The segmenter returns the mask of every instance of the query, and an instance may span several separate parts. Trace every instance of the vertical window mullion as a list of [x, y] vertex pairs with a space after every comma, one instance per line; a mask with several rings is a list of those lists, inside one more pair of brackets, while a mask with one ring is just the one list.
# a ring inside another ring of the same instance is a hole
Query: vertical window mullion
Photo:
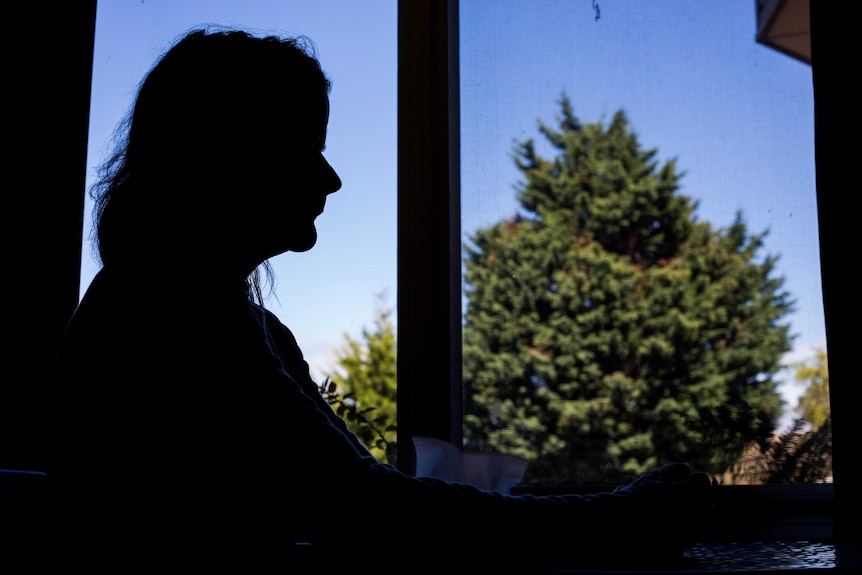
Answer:
[[415, 436], [433, 437], [461, 445], [460, 241], [459, 94], [457, 36], [457, 0], [403, 0], [399, 2], [398, 142], [398, 450], [398, 464], [401, 469], [413, 473], [415, 462], [411, 438]]

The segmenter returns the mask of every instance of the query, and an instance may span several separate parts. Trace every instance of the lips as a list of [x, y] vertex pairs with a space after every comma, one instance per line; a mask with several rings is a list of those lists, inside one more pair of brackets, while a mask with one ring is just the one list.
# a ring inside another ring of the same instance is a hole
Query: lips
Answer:
[[320, 216], [324, 211], [325, 209], [325, 199], [324, 201], [320, 203], [320, 206], [318, 210], [316, 211], [315, 216], [316, 217]]

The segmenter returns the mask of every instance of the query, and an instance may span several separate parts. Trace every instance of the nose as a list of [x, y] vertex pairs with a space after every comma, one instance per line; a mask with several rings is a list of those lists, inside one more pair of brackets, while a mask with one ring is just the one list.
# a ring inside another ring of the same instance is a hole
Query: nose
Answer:
[[334, 169], [324, 157], [323, 161], [325, 166], [325, 188], [327, 195], [338, 191], [342, 186], [342, 181]]

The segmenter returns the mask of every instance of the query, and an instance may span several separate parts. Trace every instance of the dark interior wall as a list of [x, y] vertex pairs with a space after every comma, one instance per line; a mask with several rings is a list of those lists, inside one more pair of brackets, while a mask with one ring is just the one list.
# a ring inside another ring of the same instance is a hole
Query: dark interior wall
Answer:
[[0, 377], [0, 468], [39, 469], [43, 466], [37, 411], [33, 411], [35, 395], [65, 324], [78, 300], [87, 139], [96, 6], [95, 0], [56, 3], [22, 2], [4, 11], [3, 130], [2, 172], [3, 176], [3, 270], [2, 373]]

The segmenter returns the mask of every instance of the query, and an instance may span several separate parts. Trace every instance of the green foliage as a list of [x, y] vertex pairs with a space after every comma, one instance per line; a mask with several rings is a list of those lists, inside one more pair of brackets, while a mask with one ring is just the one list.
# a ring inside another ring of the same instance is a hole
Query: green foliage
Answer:
[[831, 418], [827, 418], [821, 425], [812, 430], [805, 430], [805, 421], [798, 417], [792, 423], [789, 429], [764, 442], [750, 444], [742, 456], [724, 475], [724, 482], [733, 484], [794, 483], [819, 483], [830, 481], [832, 476], [832, 435]]
[[800, 362], [795, 365], [795, 380], [808, 384], [800, 398], [795, 410], [801, 417], [794, 419], [789, 429], [765, 442], [752, 442], [740, 458], [725, 474], [725, 482], [749, 484], [774, 483], [812, 483], [828, 481], [832, 474], [832, 437], [828, 366], [826, 351], [818, 348], [812, 362]]
[[796, 411], [807, 422], [814, 428], [820, 428], [831, 416], [829, 389], [829, 379], [827, 355], [825, 350], [819, 349], [815, 352], [813, 365], [803, 362], [796, 365], [795, 379], [799, 382], [808, 382], [807, 387], [799, 399]]
[[468, 449], [509, 453], [531, 460], [528, 479], [540, 477], [572, 481], [622, 480], [669, 461], [684, 461], [707, 472], [719, 473], [739, 458], [748, 443], [770, 437], [783, 407], [775, 378], [782, 355], [790, 349], [789, 326], [780, 322], [793, 306], [780, 278], [772, 277], [777, 257], [757, 258], [766, 235], [749, 235], [740, 213], [729, 227], [717, 230], [695, 218], [696, 202], [678, 193], [679, 179], [673, 159], [659, 166], [654, 149], [643, 151], [622, 110], [606, 125], [580, 123], [564, 95], [557, 130], [539, 122], [539, 130], [555, 154], [550, 160], [540, 156], [532, 139], [516, 145], [513, 157], [523, 176], [516, 195], [524, 211], [509, 219], [476, 231], [465, 249], [465, 292], [468, 298], [464, 326], [465, 437]]
[[[363, 443], [379, 461], [394, 463], [395, 446], [394, 435], [396, 429], [394, 425], [389, 424], [385, 415], [372, 416], [371, 412], [375, 410], [375, 407], [361, 408], [355, 401], [352, 393], [341, 393], [336, 384], [327, 377], [319, 387], [321, 393], [324, 398], [334, 409], [339, 416], [345, 420], [348, 426], [354, 433], [363, 437]], [[386, 461], [388, 456], [391, 461]], [[394, 457], [389, 457], [390, 453]]]
[[326, 374], [326, 380], [320, 387], [322, 394], [344, 420], [350, 429], [380, 462], [395, 464], [395, 451], [397, 436], [396, 424], [397, 354], [395, 326], [392, 320], [392, 310], [385, 305], [386, 293], [378, 294], [378, 302], [373, 330], [363, 329], [361, 341], [346, 334], [344, 346], [336, 352], [338, 368], [336, 372]]

